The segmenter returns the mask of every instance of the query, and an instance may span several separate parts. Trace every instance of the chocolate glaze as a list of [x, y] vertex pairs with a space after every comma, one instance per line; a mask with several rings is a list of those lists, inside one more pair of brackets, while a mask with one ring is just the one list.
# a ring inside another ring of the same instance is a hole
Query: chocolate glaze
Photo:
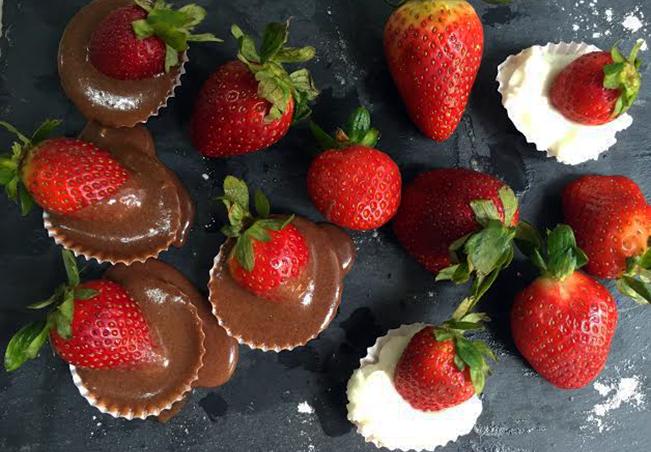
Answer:
[[305, 237], [309, 247], [310, 258], [297, 283], [292, 285], [293, 289], [283, 293], [284, 299], [272, 301], [258, 297], [240, 286], [231, 276], [226, 262], [235, 241], [230, 239], [223, 245], [215, 260], [209, 283], [210, 297], [214, 314], [229, 334], [250, 347], [276, 351], [290, 349], [305, 344], [325, 329], [334, 317], [340, 303], [343, 287], [343, 279], [350, 269], [355, 255], [352, 239], [342, 230], [332, 225], [318, 225], [297, 216], [293, 223]]
[[184, 406], [184, 395], [193, 387], [214, 387], [226, 383], [234, 372], [238, 359], [238, 346], [235, 340], [229, 337], [210, 313], [207, 302], [184, 276], [168, 265], [155, 260], [149, 260], [144, 263], [137, 263], [130, 266], [117, 265], [107, 271], [104, 277], [123, 285], [142, 310], [148, 322], [161, 359], [155, 364], [127, 370], [106, 370], [76, 369], [82, 384], [97, 401], [96, 405], [114, 414], [124, 415], [130, 412], [134, 418], [157, 414], [164, 423]]
[[174, 90], [180, 83], [180, 78], [184, 71], [183, 65], [187, 59], [185, 53], [180, 56], [181, 64], [164, 73], [149, 79], [137, 80], [119, 80], [106, 76], [93, 66], [88, 57], [88, 45], [93, 32], [104, 17], [114, 10], [127, 5], [133, 4], [133, 0], [95, 0], [80, 10], [68, 23], [59, 45], [58, 65], [61, 84], [66, 94], [85, 117], [111, 127], [130, 127], [145, 121], [167, 103], [168, 98], [172, 96]]
[[154, 257], [171, 246], [182, 246], [189, 231], [194, 215], [194, 206], [187, 192], [174, 173], [162, 164], [156, 157], [153, 139], [145, 127], [112, 129], [100, 126], [96, 123], [89, 123], [80, 135], [80, 139], [91, 142], [108, 151], [129, 170], [130, 177], [115, 195], [83, 209], [72, 215], [45, 214], [45, 224], [51, 236], [65, 247], [89, 258], [116, 263], [129, 263]]

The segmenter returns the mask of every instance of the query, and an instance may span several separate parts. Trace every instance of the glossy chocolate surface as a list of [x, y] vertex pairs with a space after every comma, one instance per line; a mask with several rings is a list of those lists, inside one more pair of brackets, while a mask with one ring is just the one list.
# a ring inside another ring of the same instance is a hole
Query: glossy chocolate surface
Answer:
[[181, 64], [164, 73], [148, 79], [138, 80], [118, 80], [105, 75], [95, 68], [88, 58], [88, 45], [93, 32], [102, 19], [115, 9], [132, 4], [133, 0], [95, 0], [80, 10], [69, 22], [60, 41], [58, 60], [59, 74], [63, 90], [81, 113], [87, 118], [112, 127], [130, 127], [145, 121], [167, 103], [167, 99], [173, 95], [174, 88], [180, 83], [185, 55], [181, 55]]
[[225, 262], [235, 241], [230, 240], [225, 243], [215, 261], [209, 284], [210, 296], [214, 314], [218, 317], [221, 325], [234, 337], [253, 348], [268, 350], [278, 350], [291, 349], [306, 343], [326, 328], [336, 314], [341, 298], [344, 277], [348, 273], [354, 259], [354, 250], [351, 238], [340, 229], [331, 225], [318, 225], [297, 216], [293, 223], [304, 236], [308, 244], [310, 256], [307, 265], [290, 291], [285, 292], [282, 299], [271, 301], [257, 296], [243, 288], [232, 277]]
[[134, 414], [161, 413], [161, 420], [165, 421], [181, 409], [184, 394], [194, 387], [217, 387], [227, 382], [234, 372], [238, 359], [238, 343], [228, 336], [210, 313], [207, 300], [192, 286], [182, 274], [167, 264], [154, 260], [150, 260], [145, 263], [137, 263], [130, 266], [118, 265], [108, 270], [104, 277], [123, 285], [143, 311], [157, 346], [159, 360], [154, 364], [146, 364], [135, 369], [119, 370], [106, 370], [76, 369], [83, 384], [100, 405], [111, 411]]

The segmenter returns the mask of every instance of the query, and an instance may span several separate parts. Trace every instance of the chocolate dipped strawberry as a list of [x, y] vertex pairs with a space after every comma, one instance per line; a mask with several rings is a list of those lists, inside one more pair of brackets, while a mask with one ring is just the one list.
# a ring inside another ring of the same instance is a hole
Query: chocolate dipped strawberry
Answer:
[[229, 224], [222, 228], [222, 232], [228, 237], [236, 240], [228, 261], [229, 270], [233, 278], [242, 286], [259, 296], [269, 299], [278, 298], [278, 291], [287, 291], [282, 286], [296, 282], [304, 270], [309, 260], [309, 252], [305, 239], [298, 229], [291, 224], [294, 219], [294, 215], [282, 217], [270, 216], [270, 204], [266, 196], [259, 190], [255, 192], [255, 208], [257, 215], [253, 214], [249, 207], [249, 191], [245, 182], [232, 176], [227, 176], [224, 182], [224, 195], [220, 198], [227, 210]]
[[20, 329], [10, 340], [5, 353], [4, 363], [6, 371], [13, 371], [20, 367], [24, 362], [37, 356], [41, 348], [49, 337], [53, 347], [62, 359], [68, 363], [81, 368], [96, 369], [125, 368], [149, 362], [157, 358], [147, 322], [139, 308], [123, 287], [111, 281], [97, 280], [81, 283], [78, 269], [73, 255], [69, 251], [63, 250], [63, 260], [68, 278], [68, 283], [60, 286], [49, 299], [29, 306], [33, 309], [50, 309], [45, 320], [29, 324]]
[[641, 64], [638, 54], [643, 43], [639, 41], [633, 48], [627, 58], [615, 45], [610, 52], [599, 51], [586, 54], [576, 59], [562, 70], [553, 81], [550, 91], [550, 100], [553, 106], [568, 119], [584, 125], [601, 125], [612, 121], [630, 109], [639, 94], [641, 83], [641, 76], [638, 70]]
[[584, 387], [596, 378], [604, 367], [608, 357], [618, 318], [616, 303], [606, 288], [590, 277], [577, 270], [588, 262], [585, 253], [577, 246], [572, 229], [566, 225], [559, 225], [547, 234], [546, 244], [539, 238], [538, 243], [523, 250], [542, 274], [516, 296], [511, 312], [511, 330], [517, 348], [533, 368], [545, 379], [560, 389], [575, 389]]
[[0, 184], [4, 185], [7, 196], [19, 204], [23, 215], [29, 213], [34, 201], [46, 211], [63, 215], [71, 215], [88, 206], [114, 195], [129, 178], [129, 174], [125, 168], [106, 151], [87, 141], [62, 137], [49, 139], [45, 139], [61, 122], [57, 120], [47, 120], [29, 137], [23, 134], [6, 122], [0, 120], [0, 125], [17, 136], [18, 140], [13, 143], [11, 154], [0, 158]]
[[238, 59], [224, 64], [205, 82], [196, 100], [191, 122], [191, 135], [194, 146], [206, 157], [229, 157], [265, 149], [280, 140], [288, 131], [291, 124], [310, 115], [309, 102], [317, 98], [318, 92], [307, 69], [299, 69], [290, 73], [285, 69], [284, 64], [307, 62], [315, 56], [314, 47], [287, 47], [289, 23], [270, 23], [265, 29], [261, 46], [257, 49], [253, 37], [244, 33], [237, 25], [232, 25], [231, 32], [239, 44]]
[[617, 279], [617, 287], [623, 294], [632, 298], [637, 302], [647, 304], [651, 301], [651, 251], [649, 251], [649, 240], [651, 236], [651, 208], [640, 188], [633, 180], [624, 176], [587, 175], [579, 178], [567, 185], [563, 192], [563, 207], [565, 219], [574, 230], [578, 244], [585, 252], [589, 259], [586, 268], [587, 272], [600, 278]]
[[92, 64], [105, 75], [120, 80], [139, 80], [154, 77], [178, 65], [180, 54], [186, 51], [190, 42], [204, 42], [208, 41], [219, 42], [220, 40], [210, 33], [192, 34], [193, 29], [204, 20], [207, 11], [195, 4], [189, 4], [174, 10], [171, 5], [162, 0], [134, 0], [133, 4], [117, 8], [101, 20], [91, 36], [88, 45], [88, 56]]
[[370, 114], [365, 108], [359, 107], [350, 117], [344, 129], [338, 129], [334, 137], [329, 135], [315, 123], [311, 123], [312, 132], [325, 151], [313, 160], [308, 171], [307, 182], [308, 192], [313, 203], [326, 219], [342, 227], [357, 230], [366, 230], [375, 229], [384, 225], [394, 216], [400, 203], [401, 191], [401, 177], [399, 168], [390, 156], [375, 147], [379, 137], [379, 130], [371, 128]]

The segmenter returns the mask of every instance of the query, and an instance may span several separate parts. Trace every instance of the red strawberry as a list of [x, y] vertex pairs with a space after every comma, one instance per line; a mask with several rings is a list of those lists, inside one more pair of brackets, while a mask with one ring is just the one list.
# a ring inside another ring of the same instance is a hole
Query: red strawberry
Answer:
[[399, 169], [395, 162], [385, 153], [375, 149], [379, 134], [378, 129], [370, 129], [370, 113], [361, 106], [350, 118], [346, 131], [339, 129], [335, 139], [331, 137], [315, 124], [311, 124], [314, 135], [326, 150], [314, 159], [309, 169], [307, 179], [308, 191], [313, 202], [319, 211], [330, 221], [340, 226], [358, 230], [368, 230], [377, 228], [388, 222], [395, 214], [400, 203], [401, 187], [401, 177]]
[[154, 347], [146, 320], [139, 308], [122, 286], [107, 280], [97, 280], [79, 284], [79, 274], [74, 257], [71, 252], [63, 250], [63, 258], [69, 282], [60, 286], [52, 297], [42, 302], [29, 306], [34, 309], [52, 308], [45, 320], [29, 324], [17, 332], [10, 341], [5, 354], [5, 369], [12, 372], [29, 359], [34, 359], [49, 336], [55, 351], [68, 363], [79, 367], [95, 369], [124, 368], [151, 361], [155, 358]]
[[[395, 218], [394, 229], [398, 239], [408, 252], [431, 272], [436, 273], [454, 263], [452, 258], [451, 247], [455, 244], [455, 251], [461, 249], [467, 244], [474, 245], [469, 241], [457, 242], [469, 234], [481, 232], [484, 222], [484, 231], [492, 215], [493, 227], [503, 227], [503, 235], [499, 235], [499, 243], [484, 241], [483, 245], [494, 249], [500, 256], [511, 248], [509, 239], [507, 244], [503, 239], [513, 238], [514, 232], [512, 226], [518, 223], [519, 217], [517, 202], [513, 193], [503, 182], [489, 175], [467, 169], [435, 169], [419, 175], [404, 191], [401, 205]], [[505, 217], [505, 206], [507, 211], [507, 222], [503, 224]], [[473, 255], [476, 251], [472, 249], [468, 254]]]
[[571, 228], [565, 225], [560, 225], [548, 234], [546, 253], [539, 249], [534, 256], [534, 263], [541, 269], [542, 275], [516, 296], [511, 313], [511, 329], [516, 346], [529, 363], [542, 377], [559, 388], [572, 389], [584, 387], [598, 376], [605, 365], [616, 327], [618, 314], [615, 302], [606, 288], [577, 269], [587, 262], [586, 255], [577, 247]]
[[636, 301], [648, 303], [651, 296], [651, 287], [644, 281], [648, 281], [647, 274], [651, 267], [651, 253], [648, 245], [651, 234], [651, 209], [638, 185], [626, 176], [610, 176], [591, 175], [581, 177], [566, 186], [563, 193], [563, 205], [566, 222], [574, 229], [579, 246], [585, 251], [589, 258], [586, 270], [599, 278], [618, 279], [618, 286], [623, 293], [633, 297]]
[[270, 23], [265, 30], [260, 51], [256, 50], [253, 38], [233, 24], [231, 31], [241, 46], [238, 55], [239, 61], [232, 61], [223, 65], [206, 81], [197, 98], [191, 122], [191, 135], [194, 146], [206, 157], [229, 157], [265, 149], [280, 140], [287, 132], [292, 122], [305, 118], [310, 114], [308, 103], [316, 98], [318, 93], [307, 69], [301, 69], [288, 74], [282, 63], [306, 62], [316, 55], [313, 47], [294, 48], [286, 46], [289, 23]]
[[233, 278], [243, 287], [257, 295], [270, 300], [278, 300], [283, 298], [283, 294], [288, 293], [287, 286], [291, 286], [298, 281], [309, 261], [309, 250], [305, 239], [299, 230], [291, 223], [295, 217], [270, 217], [270, 205], [265, 195], [259, 189], [255, 194], [255, 206], [258, 216], [254, 217], [249, 209], [249, 191], [245, 182], [229, 175], [224, 181], [224, 195], [219, 199], [225, 204], [230, 223], [222, 228], [222, 232], [228, 237], [237, 239], [228, 260], [228, 267]]
[[483, 30], [481, 22], [472, 6], [465, 1], [453, 0], [408, 0], [393, 13], [386, 24], [384, 34], [385, 53], [390, 71], [412, 120], [425, 135], [437, 141], [445, 141], [451, 136], [459, 123], [467, 104], [469, 95], [479, 69], [483, 52]]
[[220, 41], [210, 33], [195, 35], [190, 33], [204, 18], [207, 12], [201, 7], [193, 4], [174, 10], [162, 0], [152, 2], [145, 0], [136, 0], [134, 5], [125, 6], [114, 10], [101, 21], [91, 36], [89, 44], [89, 59], [98, 70], [109, 77], [122, 80], [137, 80], [151, 78], [168, 70], [179, 63], [179, 53], [186, 51], [190, 41]]
[[394, 385], [398, 393], [414, 408], [423, 411], [436, 411], [455, 406], [482, 392], [489, 369], [483, 355], [495, 359], [494, 355], [483, 341], [472, 341], [464, 337], [463, 330], [480, 328], [476, 319], [486, 318], [481, 314], [470, 314], [461, 321], [449, 321], [438, 327], [427, 326], [412, 337], [395, 368], [394, 377]]
[[641, 77], [638, 71], [641, 61], [636, 57], [643, 42], [638, 42], [628, 58], [624, 57], [616, 46], [610, 52], [592, 52], [578, 58], [563, 69], [554, 79], [550, 92], [550, 98], [552, 105], [562, 113], [568, 119], [586, 125], [598, 125], [610, 122], [625, 112], [631, 107], [638, 95], [641, 83]]
[[32, 199], [47, 211], [64, 215], [73, 213], [85, 207], [107, 198], [116, 193], [129, 177], [127, 170], [107, 152], [90, 143], [76, 139], [62, 138], [44, 139], [47, 134], [58, 125], [60, 121], [47, 120], [29, 139], [7, 123], [0, 121], [1, 125], [18, 136], [19, 140], [12, 145], [12, 155], [0, 159], [0, 184], [4, 185], [9, 198], [18, 201], [24, 214], [28, 212], [32, 204]]

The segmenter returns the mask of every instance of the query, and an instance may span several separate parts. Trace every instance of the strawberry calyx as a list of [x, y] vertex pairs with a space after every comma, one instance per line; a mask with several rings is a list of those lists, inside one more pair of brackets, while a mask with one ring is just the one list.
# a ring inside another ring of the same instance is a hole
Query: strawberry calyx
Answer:
[[466, 337], [466, 333], [476, 331], [480, 331], [484, 329], [484, 323], [491, 320], [485, 313], [468, 313], [458, 319], [451, 319], [434, 328], [434, 334], [437, 341], [442, 342], [449, 340], [453, 340], [455, 347], [454, 364], [461, 373], [468, 367], [471, 380], [476, 394], [481, 394], [485, 386], [486, 378], [491, 374], [491, 370], [485, 358], [491, 358], [494, 362], [498, 360], [494, 353], [484, 341], [476, 339], [470, 339]]
[[525, 230], [531, 227], [527, 223], [519, 221], [514, 225], [518, 208], [518, 201], [512, 189], [505, 185], [498, 192], [503, 209], [503, 218], [492, 200], [480, 199], [472, 201], [470, 205], [475, 215], [475, 218], [481, 229], [460, 238], [451, 244], [450, 249], [453, 264], [441, 270], [436, 276], [436, 281], [450, 280], [457, 284], [464, 284], [473, 278], [472, 292], [470, 296], [463, 300], [453, 315], [454, 320], [461, 318], [473, 309], [495, 281], [502, 270], [509, 266], [514, 256], [514, 241], [520, 235], [525, 234]]
[[344, 149], [353, 145], [360, 145], [368, 147], [375, 147], [379, 139], [380, 135], [379, 130], [371, 127], [371, 117], [369, 111], [365, 108], [360, 106], [351, 114], [345, 126], [336, 130], [334, 137], [327, 133], [318, 125], [314, 121], [310, 121], [310, 129], [315, 139], [324, 150], [335, 149]]
[[618, 289], [622, 294], [631, 298], [639, 304], [651, 305], [651, 249], [647, 249], [644, 253], [638, 256], [631, 257], [627, 259], [627, 267], [625, 273], [615, 282]]
[[516, 243], [521, 252], [540, 270], [542, 276], [558, 281], [563, 281], [588, 262], [588, 257], [577, 245], [574, 233], [570, 226], [563, 224], [559, 224], [552, 230], [547, 230], [545, 239], [532, 227], [528, 229], [526, 234], [519, 237]]
[[236, 243], [231, 252], [230, 258], [234, 258], [246, 271], [251, 272], [255, 265], [255, 257], [253, 249], [253, 241], [269, 242], [271, 238], [268, 231], [280, 231], [293, 221], [295, 215], [279, 217], [270, 215], [271, 208], [269, 200], [262, 191], [256, 190], [254, 196], [254, 204], [257, 215], [253, 215], [249, 207], [249, 200], [250, 196], [248, 187], [244, 181], [233, 176], [227, 176], [223, 183], [224, 194], [218, 198], [226, 207], [229, 223], [222, 228], [221, 232], [228, 237], [236, 239]]
[[624, 56], [616, 44], [611, 50], [612, 64], [604, 66], [604, 77], [603, 86], [608, 89], [618, 90], [620, 94], [615, 105], [612, 115], [613, 119], [628, 111], [635, 101], [637, 99], [641, 85], [641, 76], [638, 69], [643, 62], [638, 58], [638, 54], [643, 44], [643, 40], [639, 40], [632, 49], [628, 57]]
[[145, 19], [137, 20], [132, 23], [133, 30], [137, 38], [141, 40], [154, 36], [159, 38], [166, 44], [165, 67], [165, 73], [179, 63], [179, 54], [187, 50], [190, 42], [224, 42], [210, 33], [191, 34], [195, 27], [203, 21], [206, 16], [205, 9], [195, 4], [188, 4], [176, 10], [163, 0], [134, 0], [135, 4], [148, 13]]
[[4, 186], [7, 197], [11, 200], [15, 201], [20, 207], [22, 216], [27, 215], [35, 203], [26, 187], [23, 178], [23, 168], [29, 152], [32, 149], [48, 137], [54, 129], [60, 125], [62, 121], [54, 119], [47, 119], [28, 137], [22, 133], [12, 125], [4, 121], [0, 121], [0, 126], [16, 136], [18, 140], [13, 142], [11, 148], [11, 152], [4, 155], [0, 156], [0, 185]]
[[281, 118], [288, 108], [293, 97], [295, 105], [293, 121], [296, 122], [306, 118], [312, 113], [308, 103], [317, 98], [319, 92], [308, 70], [304, 68], [288, 73], [284, 67], [283, 63], [301, 63], [311, 60], [316, 54], [314, 47], [292, 47], [286, 46], [289, 35], [289, 21], [282, 23], [273, 22], [267, 25], [262, 36], [262, 42], [258, 51], [255, 41], [252, 36], [244, 33], [239, 26], [232, 24], [231, 33], [239, 44], [238, 59], [245, 64], [254, 75], [258, 83], [258, 95], [270, 103], [271, 107], [265, 118], [265, 122], [272, 122]]
[[27, 360], [36, 358], [41, 348], [49, 336], [52, 329], [56, 329], [57, 334], [65, 339], [70, 339], [72, 335], [72, 321], [74, 313], [74, 300], [88, 300], [98, 295], [97, 291], [93, 289], [80, 287], [80, 273], [74, 256], [69, 250], [62, 250], [62, 256], [67, 276], [67, 283], [61, 284], [48, 299], [29, 305], [29, 309], [40, 309], [49, 308], [49, 311], [44, 319], [30, 323], [21, 328], [10, 340], [4, 355], [4, 367], [9, 372], [16, 370], [24, 364]]

